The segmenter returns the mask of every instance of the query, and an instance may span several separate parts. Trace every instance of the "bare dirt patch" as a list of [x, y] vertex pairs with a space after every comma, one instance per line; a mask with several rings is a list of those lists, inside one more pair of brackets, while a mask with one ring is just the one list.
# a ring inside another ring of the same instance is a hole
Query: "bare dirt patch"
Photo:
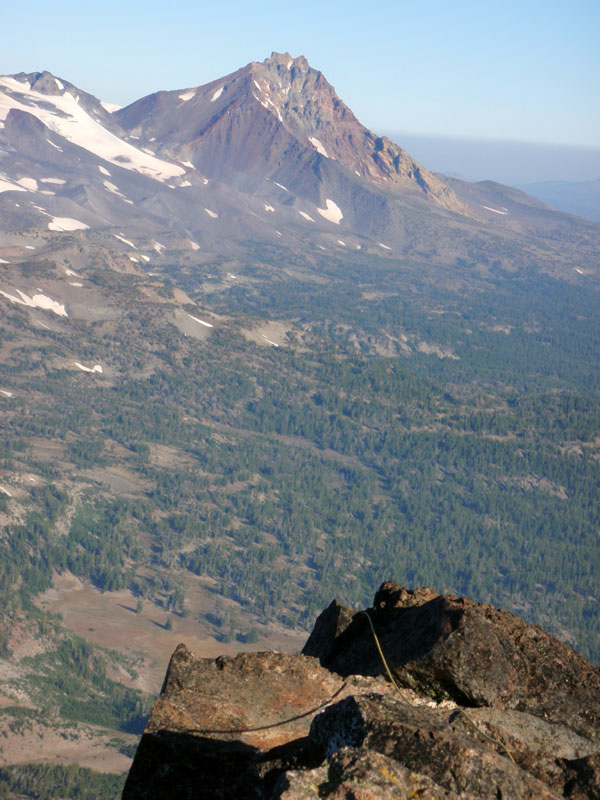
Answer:
[[152, 465], [157, 467], [166, 468], [185, 466], [197, 466], [197, 461], [188, 454], [178, 448], [173, 446], [154, 443], [150, 443], [150, 456]]
[[[278, 627], [264, 627], [264, 634], [256, 644], [245, 644], [238, 641], [227, 643], [218, 641], [210, 624], [203, 619], [201, 615], [213, 613], [215, 601], [213, 593], [195, 576], [186, 577], [186, 598], [187, 618], [170, 613], [147, 600], [142, 600], [142, 613], [136, 613], [138, 598], [129, 591], [102, 592], [68, 573], [55, 577], [53, 587], [38, 597], [37, 604], [44, 610], [61, 614], [65, 625], [75, 633], [101, 646], [114, 649], [134, 659], [138, 677], [133, 681], [124, 674], [121, 682], [155, 695], [161, 687], [171, 654], [182, 640], [197, 656], [214, 658], [220, 655], [232, 655], [242, 651], [274, 649], [280, 650], [299, 651], [307, 637], [305, 632], [288, 632]], [[172, 625], [171, 631], [165, 627], [169, 618]], [[249, 621], [245, 627], [252, 627]]]
[[[71, 728], [58, 727], [54, 728], [37, 726], [33, 729], [19, 733], [10, 732], [4, 736], [4, 724], [0, 730], [0, 762], [7, 765], [30, 763], [72, 764], [76, 762], [81, 766], [90, 768], [99, 772], [123, 774], [129, 770], [131, 759], [110, 745], [111, 737], [89, 726], [78, 726]], [[137, 744], [138, 737], [120, 733], [118, 738], [129, 744]]]
[[260, 345], [267, 346], [282, 346], [288, 344], [287, 332], [291, 329], [291, 325], [275, 321], [270, 321], [250, 330], [243, 330], [242, 333], [246, 339]]
[[139, 478], [139, 476], [120, 465], [105, 467], [96, 467], [82, 471], [81, 475], [105, 485], [112, 490], [117, 493], [134, 495], [143, 493], [150, 488], [150, 483]]

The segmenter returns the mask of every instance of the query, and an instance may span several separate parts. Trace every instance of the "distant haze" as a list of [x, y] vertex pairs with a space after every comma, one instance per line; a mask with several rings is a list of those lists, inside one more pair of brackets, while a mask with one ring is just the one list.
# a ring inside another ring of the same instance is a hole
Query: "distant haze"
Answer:
[[600, 148], [592, 148], [524, 142], [434, 137], [404, 133], [391, 133], [387, 135], [431, 171], [472, 181], [491, 180], [508, 185], [519, 186], [524, 184], [548, 181], [588, 181], [600, 178]]

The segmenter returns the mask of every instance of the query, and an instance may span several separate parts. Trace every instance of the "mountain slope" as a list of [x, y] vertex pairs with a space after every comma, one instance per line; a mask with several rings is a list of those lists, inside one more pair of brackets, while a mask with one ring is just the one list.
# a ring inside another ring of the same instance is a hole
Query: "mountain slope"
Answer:
[[116, 770], [128, 742], [110, 740], [139, 724], [149, 697], [135, 693], [158, 689], [168, 654], [181, 638], [206, 656], [238, 649], [242, 639], [279, 650], [295, 648], [302, 628], [334, 593], [357, 606], [392, 572], [409, 586], [427, 583], [502, 605], [549, 628], [597, 660], [599, 656], [598, 547], [599, 426], [598, 226], [549, 210], [528, 195], [498, 184], [454, 181], [413, 166], [387, 172], [374, 142], [317, 72], [274, 57], [200, 89], [161, 93], [112, 114], [100, 102], [48, 73], [15, 76], [2, 82], [0, 133], [0, 536], [0, 730], [6, 732], [3, 758], [42, 753], [72, 759], [70, 733], [82, 740], [93, 734], [71, 724], [99, 725]]

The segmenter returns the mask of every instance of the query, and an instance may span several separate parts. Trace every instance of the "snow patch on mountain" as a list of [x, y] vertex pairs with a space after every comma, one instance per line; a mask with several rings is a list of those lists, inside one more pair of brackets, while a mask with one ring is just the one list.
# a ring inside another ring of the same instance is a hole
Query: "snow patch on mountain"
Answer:
[[109, 191], [114, 194], [122, 196], [122, 194], [119, 190], [117, 186], [110, 182], [106, 180], [103, 183], [104, 187]]
[[102, 174], [106, 176], [111, 177], [111, 173], [104, 167], [100, 165], [99, 164], [98, 169], [101, 173]]
[[48, 223], [48, 229], [52, 231], [58, 231], [62, 232], [67, 231], [84, 230], [89, 228], [88, 225], [76, 219], [64, 217], [53, 217], [51, 222]]
[[508, 214], [508, 210], [506, 208], [502, 208], [501, 210], [490, 207], [483, 205], [482, 207], [487, 210], [501, 215], [506, 215]]
[[0, 294], [6, 298], [11, 302], [33, 308], [39, 308], [52, 311], [60, 316], [68, 317], [64, 304], [61, 304], [42, 293], [36, 294], [30, 297], [22, 291], [17, 289], [17, 296], [0, 290]]
[[303, 211], [299, 210], [298, 211], [298, 212], [302, 217], [308, 221], [314, 222], [315, 220], [307, 213]]
[[218, 218], [218, 214], [215, 212], [207, 208], [204, 208], [205, 212], [211, 217], [215, 219]]
[[124, 243], [133, 249], [137, 249], [136, 245], [132, 242], [124, 237], [123, 235], [113, 234], [114, 237], [120, 241]]
[[289, 189], [283, 185], [274, 181], [274, 185], [275, 185], [281, 189], [289, 193]]
[[177, 96], [183, 101], [186, 102], [193, 98], [195, 94], [195, 90], [191, 90]]
[[215, 326], [214, 325], [208, 322], [194, 316], [190, 314], [187, 315], [193, 320], [204, 326], [209, 328], [213, 328]]
[[32, 178], [25, 177], [17, 180], [17, 183], [22, 186], [29, 191], [38, 191], [38, 185], [36, 179]]
[[309, 141], [317, 151], [319, 153], [325, 157], [329, 157], [327, 152], [325, 148], [320, 141], [320, 140], [314, 137], [308, 137]]
[[192, 249], [192, 250], [196, 251], [200, 249], [200, 245], [193, 241], [189, 240], [189, 243]]
[[62, 148], [55, 144], [49, 139], [46, 139], [47, 143], [60, 152], [64, 152]]
[[91, 368], [87, 367], [79, 362], [73, 362], [76, 367], [83, 371], [90, 373], [98, 373], [103, 374], [103, 369], [100, 364], [96, 364]]
[[108, 112], [112, 114], [112, 113], [119, 110], [123, 107], [117, 104], [101, 101], [101, 106]]
[[225, 87], [223, 85], [217, 89], [213, 94], [211, 98], [210, 102], [213, 102], [217, 100], [221, 95]]
[[63, 179], [57, 178], [41, 178], [39, 182], [46, 183], [59, 185], [63, 185], [67, 182]]
[[325, 209], [317, 208], [317, 212], [323, 217], [334, 224], [339, 224], [343, 218], [343, 214], [342, 212], [335, 202], [330, 199], [326, 199], [325, 204]]
[[25, 188], [9, 180], [4, 176], [0, 175], [0, 193], [10, 191], [26, 191]]
[[274, 207], [268, 204], [264, 204], [264, 210], [267, 212], [273, 212], [275, 211]]

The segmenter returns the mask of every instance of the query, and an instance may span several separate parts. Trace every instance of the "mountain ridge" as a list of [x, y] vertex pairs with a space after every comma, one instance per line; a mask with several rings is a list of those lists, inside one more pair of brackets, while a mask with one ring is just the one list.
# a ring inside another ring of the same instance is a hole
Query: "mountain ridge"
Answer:
[[574, 259], [588, 280], [596, 274], [594, 252], [600, 239], [599, 226], [553, 212], [496, 184], [471, 184], [431, 173], [390, 140], [365, 129], [320, 72], [311, 67], [305, 58], [275, 53], [263, 62], [255, 62], [201, 87], [157, 92], [115, 111], [93, 97], [45, 71], [0, 78], [0, 188], [0, 219], [18, 219], [10, 192], [31, 191], [28, 216], [36, 228], [55, 224], [47, 218], [71, 219], [71, 229], [109, 231], [126, 223], [130, 233], [161, 235], [169, 230], [176, 250], [189, 253], [191, 240], [207, 251], [242, 253], [249, 240], [266, 247], [284, 237], [292, 247], [366, 249], [382, 257], [420, 256], [441, 264], [468, 263], [475, 246], [482, 252], [496, 251], [493, 260], [510, 270], [516, 261], [573, 281], [575, 268], [564, 270]]

